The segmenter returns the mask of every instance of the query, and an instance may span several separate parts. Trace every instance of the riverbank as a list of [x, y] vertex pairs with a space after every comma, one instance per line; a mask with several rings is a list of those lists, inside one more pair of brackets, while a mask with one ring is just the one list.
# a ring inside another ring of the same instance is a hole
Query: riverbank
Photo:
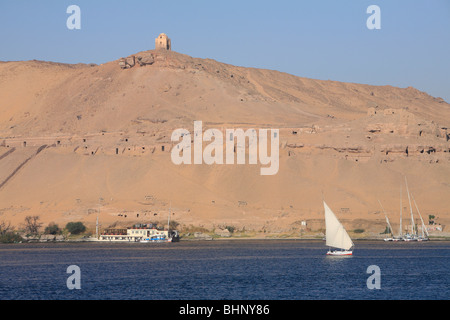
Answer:
[[[198, 233], [181, 235], [180, 241], [235, 241], [258, 240], [285, 240], [308, 241], [324, 241], [324, 234], [319, 234], [303, 235], [301, 236], [289, 234], [275, 234], [253, 233], [249, 233], [226, 236], [219, 236], [215, 234], [204, 233], [196, 232]], [[39, 237], [33, 237], [23, 238], [22, 241], [15, 241], [15, 243], [65, 243], [88, 242], [99, 242], [96, 237], [82, 235], [65, 237], [61, 236], [43, 235]], [[352, 237], [353, 240], [358, 241], [384, 241], [385, 235], [373, 235], [361, 235], [356, 237]], [[430, 236], [429, 241], [450, 241], [450, 234], [446, 233], [442, 235], [436, 235]]]
[[[322, 232], [310, 232], [300, 233], [296, 232], [288, 233], [278, 233], [256, 232], [246, 231], [248, 232], [231, 232], [227, 233], [207, 232], [181, 233], [180, 241], [196, 241], [227, 240], [284, 240], [323, 240], [326, 235]], [[353, 240], [359, 240], [382, 241], [390, 235], [386, 234], [382, 234], [371, 232], [356, 232], [352, 231], [348, 233]], [[437, 233], [430, 233], [429, 240], [437, 240], [450, 241], [450, 233], [446, 232], [441, 232]]]

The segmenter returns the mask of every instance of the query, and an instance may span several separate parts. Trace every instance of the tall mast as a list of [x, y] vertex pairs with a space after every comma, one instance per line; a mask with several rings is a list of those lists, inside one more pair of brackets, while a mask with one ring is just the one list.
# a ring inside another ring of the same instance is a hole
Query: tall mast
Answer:
[[412, 196], [413, 200], [419, 215], [420, 219], [421, 219], [422, 227], [422, 237], [425, 237], [425, 234], [423, 233], [426, 233], [427, 237], [429, 236], [428, 231], [427, 231], [422, 217], [420, 213], [419, 209], [415, 200], [413, 196], [412, 194]]
[[388, 225], [389, 230], [392, 236], [393, 237], [394, 237], [393, 230], [388, 218], [388, 217], [380, 201], [378, 200], [379, 203], [385, 215], [386, 221]]
[[96, 236], [98, 240], [99, 238], [99, 215], [101, 206], [101, 202], [103, 198], [101, 196], [99, 199], [99, 207], [97, 211], [96, 226]]
[[402, 237], [402, 186], [401, 184], [400, 191], [400, 225], [399, 236]]
[[412, 229], [412, 233], [413, 235], [415, 234], [415, 230], [413, 214], [411, 202], [408, 186], [406, 177], [405, 175], [405, 179], [407, 191], [409, 201], [411, 216]]
[[99, 234], [97, 233], [99, 233], [98, 224], [99, 215], [100, 207], [100, 200], [99, 202], [99, 207], [97, 211], [96, 224], [96, 235], [97, 239], [99, 238]]
[[170, 232], [170, 223], [171, 209], [171, 201], [170, 203], [169, 209], [168, 224], [168, 232]]

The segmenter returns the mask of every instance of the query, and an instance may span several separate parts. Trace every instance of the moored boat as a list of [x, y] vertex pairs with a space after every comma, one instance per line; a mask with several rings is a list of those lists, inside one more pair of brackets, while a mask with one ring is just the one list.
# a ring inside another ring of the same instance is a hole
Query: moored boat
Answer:
[[141, 243], [162, 242], [176, 242], [172, 240], [174, 236], [178, 237], [178, 233], [174, 232], [168, 233], [170, 232], [166, 230], [158, 229], [156, 225], [152, 224], [137, 224], [130, 228], [112, 228], [106, 229], [100, 234], [98, 239], [99, 241], [116, 242], [137, 242]]

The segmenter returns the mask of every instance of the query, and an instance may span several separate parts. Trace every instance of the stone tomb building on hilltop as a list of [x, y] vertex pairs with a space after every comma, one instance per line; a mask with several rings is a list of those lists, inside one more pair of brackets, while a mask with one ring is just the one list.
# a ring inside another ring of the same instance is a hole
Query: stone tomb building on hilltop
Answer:
[[171, 41], [166, 34], [162, 33], [155, 39], [155, 49], [162, 49], [166, 50], [171, 51]]

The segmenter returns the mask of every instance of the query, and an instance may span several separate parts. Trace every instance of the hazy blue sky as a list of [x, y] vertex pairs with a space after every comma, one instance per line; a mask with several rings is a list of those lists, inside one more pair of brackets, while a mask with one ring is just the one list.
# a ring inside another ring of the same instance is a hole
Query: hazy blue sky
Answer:
[[[172, 40], [173, 50], [196, 57], [209, 58], [235, 65], [277, 70], [308, 78], [404, 87], [412, 86], [450, 102], [450, 0], [400, 0], [390, 1], [370, 0], [289, 1], [243, 0], [182, 0], [178, 1], [118, 0], [0, 0], [0, 60], [42, 60], [72, 63], [101, 63], [117, 59], [137, 52], [154, 48], [154, 39], [162, 32], [167, 33]], [[66, 12], [68, 5], [78, 5], [81, 9], [81, 30], [69, 30], [65, 24], [69, 16]], [[365, 24], [370, 15], [365, 12], [370, 5], [378, 5], [381, 9], [381, 30], [369, 30]]]

